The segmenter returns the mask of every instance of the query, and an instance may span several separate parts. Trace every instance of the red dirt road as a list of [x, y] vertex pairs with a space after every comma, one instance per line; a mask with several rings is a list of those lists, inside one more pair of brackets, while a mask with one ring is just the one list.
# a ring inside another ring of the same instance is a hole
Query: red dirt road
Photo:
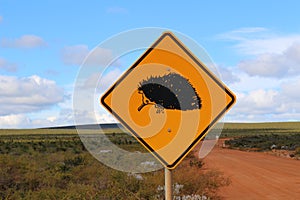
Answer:
[[225, 176], [229, 176], [232, 182], [229, 186], [221, 189], [220, 194], [224, 199], [263, 200], [272, 199], [283, 199], [285, 200], [300, 199], [300, 161], [286, 158], [277, 157], [263, 153], [253, 152], [248, 152], [226, 149], [216, 145], [212, 152], [208, 156], [204, 158], [205, 168], [216, 169], [223, 172]]

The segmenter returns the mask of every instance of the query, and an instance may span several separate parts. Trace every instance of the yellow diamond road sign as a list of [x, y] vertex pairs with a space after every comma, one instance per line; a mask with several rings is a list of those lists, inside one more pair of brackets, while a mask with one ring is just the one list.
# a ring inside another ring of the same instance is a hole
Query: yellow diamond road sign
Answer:
[[102, 105], [128, 129], [135, 138], [159, 160], [166, 167], [171, 169], [176, 167], [180, 162], [192, 149], [208, 132], [211, 127], [216, 123], [235, 102], [235, 95], [199, 60], [170, 32], [165, 32], [158, 39], [110, 88], [101, 98]]

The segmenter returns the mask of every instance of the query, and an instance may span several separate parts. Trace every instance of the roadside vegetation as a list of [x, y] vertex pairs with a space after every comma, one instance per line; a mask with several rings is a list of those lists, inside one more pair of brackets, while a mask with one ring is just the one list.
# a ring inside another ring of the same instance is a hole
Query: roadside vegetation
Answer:
[[[164, 170], [141, 174], [133, 174], [117, 171], [102, 164], [92, 156], [86, 150], [74, 129], [34, 129], [32, 130], [0, 130], [0, 199], [79, 199], [99, 199], [104, 200], [114, 199], [118, 200], [145, 199], [164, 199]], [[226, 145], [235, 149], [255, 151], [288, 151], [296, 157], [300, 157], [300, 123], [261, 123], [257, 124], [225, 124], [221, 137], [231, 139], [226, 141]], [[207, 170], [204, 163], [193, 155], [197, 154], [193, 150], [173, 172], [174, 194], [178, 199], [190, 196], [206, 199], [220, 199], [217, 190], [230, 184], [230, 179], [218, 171]], [[117, 128], [105, 129], [105, 133], [111, 141], [120, 147], [129, 151], [138, 151], [142, 152], [146, 150], [132, 137], [123, 133]], [[94, 132], [98, 130], [86, 130], [87, 133]]]
[[[0, 199], [81, 199], [99, 199], [103, 200], [110, 199], [122, 200], [141, 199], [163, 199], [164, 195], [163, 184], [164, 186], [164, 170], [142, 174], [132, 174], [114, 170], [102, 164], [90, 155], [86, 150], [77, 134], [72, 130], [59, 130], [37, 129], [35, 130], [4, 130], [0, 131]], [[213, 199], [219, 199], [217, 192], [219, 188], [230, 184], [230, 180], [218, 171], [202, 170], [203, 162], [194, 156], [194, 152], [191, 152], [187, 157], [174, 171], [174, 195], [178, 197], [191, 195]], [[112, 142], [118, 145], [122, 148], [132, 151], [144, 151], [144, 148], [130, 136], [112, 131], [108, 136]]]
[[250, 136], [246, 136], [229, 140], [226, 141], [225, 144], [228, 145], [233, 148], [254, 150], [259, 151], [269, 151], [274, 149], [277, 150], [285, 150], [296, 151], [300, 146], [300, 134], [287, 135], [283, 135], [274, 134], [270, 135], [264, 135]]
[[[277, 134], [280, 135], [289, 135], [300, 134], [300, 122], [271, 122], [269, 123], [225, 123], [223, 127], [221, 137], [224, 138], [240, 137], [247, 136], [271, 135]], [[214, 131], [216, 130], [211, 130]]]
[[235, 149], [251, 151], [268, 152], [278, 153], [275, 155], [290, 157], [298, 159], [300, 158], [300, 122], [290, 122], [286, 123], [269, 123], [247, 124], [227, 124], [225, 125], [221, 136], [224, 138], [231, 138], [225, 141], [225, 145], [230, 148]]

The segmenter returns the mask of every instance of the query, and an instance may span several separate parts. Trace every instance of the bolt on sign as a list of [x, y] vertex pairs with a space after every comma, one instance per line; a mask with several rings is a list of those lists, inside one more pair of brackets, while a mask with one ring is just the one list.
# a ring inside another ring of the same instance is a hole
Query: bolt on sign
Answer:
[[166, 167], [170, 169], [175, 168], [200, 140], [203, 139], [210, 129], [225, 113], [235, 102], [235, 95], [199, 60], [193, 54], [178, 38], [170, 32], [164, 32], [154, 43], [104, 94], [101, 99], [102, 105], [127, 128], [134, 137], [160, 161]]

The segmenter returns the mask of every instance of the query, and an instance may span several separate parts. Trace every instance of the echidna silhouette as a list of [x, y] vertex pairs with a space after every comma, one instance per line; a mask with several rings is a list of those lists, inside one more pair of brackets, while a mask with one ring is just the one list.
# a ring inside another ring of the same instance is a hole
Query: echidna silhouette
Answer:
[[169, 73], [162, 76], [152, 76], [146, 79], [141, 81], [138, 86], [138, 91], [142, 96], [142, 104], [138, 107], [138, 111], [141, 111], [145, 106], [150, 105], [157, 105], [165, 109], [182, 110], [184, 111], [197, 109], [201, 109], [202, 104], [201, 103], [201, 99], [198, 95], [195, 89], [191, 84], [189, 80], [180, 75], [176, 73]]

